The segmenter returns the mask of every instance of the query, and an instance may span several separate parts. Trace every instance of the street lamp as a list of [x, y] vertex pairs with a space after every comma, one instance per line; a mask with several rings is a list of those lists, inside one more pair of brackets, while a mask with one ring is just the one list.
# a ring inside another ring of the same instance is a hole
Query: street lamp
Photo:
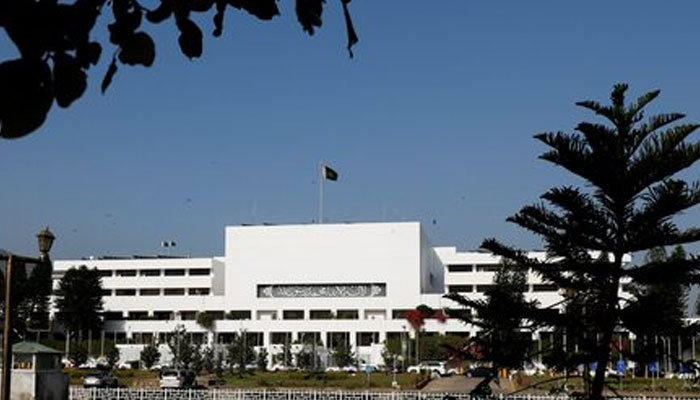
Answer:
[[50, 264], [49, 252], [55, 239], [48, 227], [37, 234], [37, 238], [39, 251], [39, 258], [35, 258], [16, 255], [10, 253], [0, 254], [0, 261], [5, 261], [5, 300], [4, 321], [2, 342], [2, 376], [1, 380], [2, 390], [0, 400], [10, 400], [12, 359], [11, 338], [12, 312], [12, 306], [11, 302], [12, 294], [12, 271], [14, 262], [20, 263], [17, 265], [23, 267], [26, 263], [41, 264]]
[[55, 237], [47, 226], [46, 228], [41, 231], [37, 234], [37, 238], [39, 251], [39, 257], [41, 261], [46, 262], [50, 261], [49, 253], [52, 247]]

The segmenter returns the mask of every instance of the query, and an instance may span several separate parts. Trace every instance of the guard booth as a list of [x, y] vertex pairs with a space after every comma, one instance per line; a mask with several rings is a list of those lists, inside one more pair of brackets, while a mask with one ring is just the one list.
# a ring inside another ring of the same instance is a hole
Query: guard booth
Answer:
[[63, 372], [61, 361], [62, 354], [61, 352], [38, 343], [22, 341], [12, 346], [13, 357], [12, 361], [11, 400], [68, 400], [69, 376]]

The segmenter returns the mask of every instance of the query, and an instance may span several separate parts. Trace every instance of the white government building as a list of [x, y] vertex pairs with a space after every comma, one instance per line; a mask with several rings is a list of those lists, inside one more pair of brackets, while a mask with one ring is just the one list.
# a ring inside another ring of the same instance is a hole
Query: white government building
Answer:
[[[475, 251], [459, 251], [454, 247], [432, 247], [419, 222], [369, 223], [231, 226], [225, 228], [225, 253], [224, 257], [192, 258], [160, 256], [146, 257], [91, 257], [83, 259], [54, 261], [54, 279], [59, 279], [66, 270], [83, 265], [100, 270], [104, 290], [105, 336], [118, 342], [124, 360], [137, 360], [140, 349], [147, 343], [162, 342], [180, 324], [198, 341], [205, 343], [228, 343], [236, 333], [245, 331], [256, 346], [267, 347], [269, 355], [281, 351], [283, 345], [310, 335], [329, 347], [339, 340], [349, 341], [359, 358], [366, 362], [381, 364], [382, 343], [390, 336], [414, 335], [403, 314], [423, 303], [436, 309], [455, 306], [442, 296], [449, 290], [479, 297], [491, 284], [501, 260], [490, 253]], [[562, 300], [556, 288], [530, 273], [526, 295], [546, 306]], [[477, 329], [451, 318], [443, 323], [429, 318], [424, 327], [424, 331], [468, 336]], [[215, 316], [214, 328], [209, 331], [196, 324], [196, 314], [205, 311]], [[544, 257], [544, 252], [533, 252], [531, 256]]]

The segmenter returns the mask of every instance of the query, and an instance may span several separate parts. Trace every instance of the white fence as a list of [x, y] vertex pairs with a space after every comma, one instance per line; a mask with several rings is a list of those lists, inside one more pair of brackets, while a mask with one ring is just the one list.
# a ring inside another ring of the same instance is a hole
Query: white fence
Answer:
[[[70, 387], [70, 400], [443, 400], [447, 399], [456, 400], [472, 400], [471, 396], [467, 393], [424, 392], [418, 391], [356, 391], [322, 390], [276, 389], [253, 390], [249, 389], [221, 389], [197, 390], [193, 389], [181, 390], [139, 389], [105, 389]], [[507, 400], [567, 400], [568, 396], [502, 395], [496, 395], [492, 398]], [[640, 397], [634, 400], [642, 400]]]
[[[321, 390], [275, 389], [252, 390], [248, 389], [171, 390], [151, 389], [105, 389], [70, 387], [70, 400], [478, 400], [467, 393], [427, 392], [415, 391], [355, 391]], [[569, 396], [537, 395], [518, 394], [516, 395], [498, 394], [490, 398], [501, 400], [568, 400]], [[635, 400], [665, 400], [676, 399], [676, 396], [630, 396], [616, 397], [612, 396], [608, 399]], [[692, 397], [678, 397], [683, 400], [700, 399], [700, 396]]]

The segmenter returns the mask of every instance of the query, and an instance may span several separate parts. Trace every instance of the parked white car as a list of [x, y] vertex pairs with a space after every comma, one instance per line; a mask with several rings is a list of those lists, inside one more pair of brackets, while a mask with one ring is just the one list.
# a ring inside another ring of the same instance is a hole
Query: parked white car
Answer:
[[421, 371], [425, 371], [431, 374], [435, 373], [440, 376], [445, 376], [449, 375], [446, 365], [446, 362], [442, 361], [424, 361], [416, 365], [410, 366], [407, 368], [407, 372], [412, 373], [420, 373]]
[[195, 386], [196, 382], [196, 375], [194, 371], [177, 369], [166, 369], [161, 371], [160, 378], [160, 388], [189, 388]]

